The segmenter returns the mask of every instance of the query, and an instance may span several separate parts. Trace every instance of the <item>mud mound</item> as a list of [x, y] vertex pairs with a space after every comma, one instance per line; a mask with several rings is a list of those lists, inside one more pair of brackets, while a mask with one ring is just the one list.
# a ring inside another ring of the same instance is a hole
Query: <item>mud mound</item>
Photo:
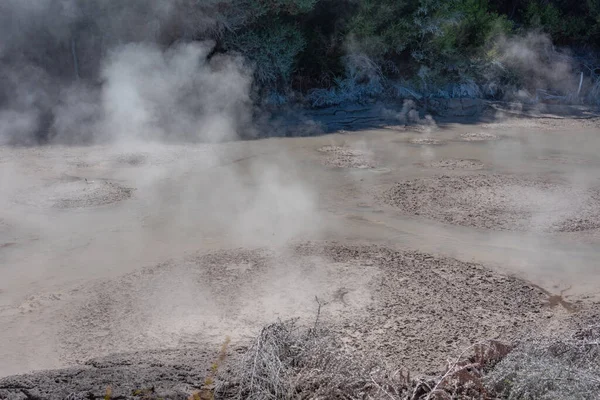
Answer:
[[117, 183], [106, 180], [96, 179], [90, 179], [75, 177], [65, 177], [45, 185], [37, 186], [21, 192], [17, 197], [16, 202], [19, 203], [42, 208], [70, 209], [77, 208], [87, 208], [113, 204], [130, 198], [132, 194], [132, 189], [122, 186]]
[[[64, 361], [69, 364], [92, 358], [85, 366], [0, 380], [0, 390], [26, 384], [31, 393], [48, 393], [48, 387], [57, 389], [56, 395], [91, 390], [103, 391], [109, 379], [115, 395], [129, 395], [133, 385], [147, 385], [159, 370], [151, 366], [165, 366], [165, 378], [156, 382], [162, 391], [177, 388], [188, 378], [181, 374], [181, 380], [170, 375], [170, 366], [175, 362], [184, 370], [193, 370], [198, 361], [184, 355], [177, 359], [158, 349], [213, 349], [215, 355], [226, 336], [232, 336], [232, 348], [245, 345], [265, 324], [281, 319], [299, 318], [299, 323], [310, 326], [314, 323], [318, 307], [315, 297], [321, 304], [320, 321], [330, 327], [350, 350], [366, 352], [395, 366], [408, 368], [417, 374], [443, 370], [445, 360], [481, 338], [511, 339], [553, 314], [544, 292], [516, 278], [500, 275], [477, 265], [415, 252], [404, 252], [378, 246], [305, 243], [281, 252], [237, 249], [192, 256], [181, 262], [166, 263], [115, 279], [81, 287], [69, 294], [71, 300], [57, 308], [56, 323], [61, 325], [58, 338]], [[117, 353], [128, 353], [102, 360], [96, 358]], [[57, 386], [54, 377], [70, 383]]]
[[368, 158], [366, 153], [362, 151], [345, 147], [327, 145], [329, 146], [324, 146], [318, 149], [318, 151], [327, 155], [324, 161], [324, 164], [331, 167], [340, 168], [360, 168], [358, 169], [373, 168], [375, 165]]
[[474, 159], [444, 159], [441, 160], [424, 164], [425, 167], [452, 170], [479, 170], [485, 167], [484, 163], [478, 160]]
[[476, 141], [474, 142], [483, 141], [490, 141], [499, 140], [499, 136], [498, 136], [494, 134], [483, 132], [471, 132], [467, 133], [464, 133], [460, 135], [461, 140], [471, 142]]
[[120, 154], [117, 156], [115, 158], [116, 163], [123, 165], [136, 166], [142, 165], [146, 163], [148, 156], [143, 153], [126, 153], [124, 154]]
[[[380, 273], [368, 282], [373, 301], [367, 315], [357, 315], [340, 323], [338, 330], [348, 345], [358, 350], [375, 351], [387, 360], [391, 365], [402, 366], [420, 372], [426, 372], [442, 367], [447, 357], [483, 337], [509, 339], [522, 329], [541, 318], [544, 300], [547, 296], [541, 291], [518, 279], [494, 273], [477, 264], [465, 263], [450, 258], [438, 258], [418, 252], [403, 252], [377, 246], [356, 246], [328, 245], [321, 250], [324, 257], [340, 264], [352, 260], [359, 265], [375, 267]], [[311, 246], [301, 246], [297, 251], [315, 254], [315, 248]]]
[[398, 207], [407, 214], [417, 215], [447, 223], [480, 228], [503, 230], [515, 230], [545, 232], [571, 232], [600, 228], [600, 192], [595, 189], [586, 189], [573, 187], [564, 181], [505, 175], [480, 175], [471, 176], [445, 176], [417, 179], [399, 183], [384, 193], [383, 199], [386, 203]]
[[411, 144], [416, 145], [442, 145], [446, 143], [443, 140], [427, 137], [423, 138], [414, 138], [407, 141]]
[[64, 324], [60, 338], [65, 353], [63, 357], [68, 362], [115, 353], [206, 343], [217, 346], [229, 335], [235, 340], [251, 337], [264, 325], [280, 318], [297, 317], [313, 321], [317, 306], [315, 295], [330, 303], [322, 315], [332, 318], [351, 317], [365, 312], [370, 299], [366, 283], [378, 272], [374, 266], [364, 266], [349, 258], [337, 264], [314, 255], [280, 254], [264, 249], [249, 250], [235, 249], [191, 256], [183, 260], [165, 263], [113, 280], [109, 280], [78, 289], [83, 295], [62, 310], [60, 319]]

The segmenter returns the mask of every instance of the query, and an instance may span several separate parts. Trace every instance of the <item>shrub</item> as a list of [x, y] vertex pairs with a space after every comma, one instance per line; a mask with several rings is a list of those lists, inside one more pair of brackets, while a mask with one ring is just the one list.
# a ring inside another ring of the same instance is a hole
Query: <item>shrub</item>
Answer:
[[600, 390], [600, 325], [593, 325], [587, 328], [579, 330], [570, 336], [564, 337], [560, 335], [538, 338], [526, 341], [514, 350], [490, 372], [486, 378], [488, 386], [508, 399], [551, 399], [555, 400], [568, 399], [596, 399]]
[[271, 24], [246, 31], [242, 33], [228, 36], [225, 42], [226, 46], [243, 54], [253, 63], [256, 79], [260, 85], [268, 87], [277, 86], [283, 88], [288, 85], [296, 62], [297, 56], [306, 44], [301, 32], [293, 25], [276, 21]]

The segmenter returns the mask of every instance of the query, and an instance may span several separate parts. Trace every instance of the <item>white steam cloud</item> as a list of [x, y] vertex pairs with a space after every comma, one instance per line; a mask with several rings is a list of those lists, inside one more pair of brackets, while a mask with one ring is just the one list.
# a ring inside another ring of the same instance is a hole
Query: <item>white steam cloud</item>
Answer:
[[190, 43], [180, 45], [164, 52], [152, 45], [130, 44], [111, 53], [102, 74], [106, 82], [102, 91], [102, 104], [104, 116], [103, 127], [115, 139], [167, 139], [171, 137], [216, 142], [237, 138], [241, 128], [249, 126], [251, 120], [249, 95], [251, 83], [250, 75], [244, 70], [241, 59], [225, 56], [219, 56], [207, 61], [207, 56], [212, 48], [211, 44]]

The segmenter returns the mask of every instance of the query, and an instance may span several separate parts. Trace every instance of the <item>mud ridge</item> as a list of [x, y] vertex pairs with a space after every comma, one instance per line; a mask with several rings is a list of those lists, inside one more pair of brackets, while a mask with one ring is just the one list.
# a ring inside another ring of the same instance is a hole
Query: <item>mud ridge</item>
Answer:
[[564, 180], [530, 176], [477, 174], [470, 176], [449, 176], [445, 175], [429, 178], [421, 178], [398, 183], [381, 195], [383, 201], [398, 208], [407, 214], [420, 216], [446, 223], [479, 228], [543, 232], [571, 232], [600, 229], [600, 191], [596, 188], [587, 188], [575, 187]]

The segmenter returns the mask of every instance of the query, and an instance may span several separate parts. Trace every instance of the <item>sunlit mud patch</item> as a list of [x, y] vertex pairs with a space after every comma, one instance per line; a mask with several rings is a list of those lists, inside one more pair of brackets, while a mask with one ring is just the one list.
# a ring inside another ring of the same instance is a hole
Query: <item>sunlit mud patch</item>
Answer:
[[427, 168], [431, 168], [453, 170], [480, 170], [484, 168], [485, 164], [479, 160], [473, 159], [456, 159], [453, 158], [449, 159], [444, 159], [427, 163], [418, 164]]
[[78, 177], [66, 176], [50, 183], [34, 187], [20, 192], [15, 200], [18, 203], [41, 208], [70, 209], [95, 207], [113, 204], [127, 199], [131, 197], [133, 189], [129, 188], [108, 180], [100, 179], [90, 179]]
[[62, 316], [57, 320], [63, 360], [69, 362], [114, 353], [212, 343], [215, 348], [229, 335], [235, 343], [252, 337], [266, 324], [280, 319], [299, 318], [301, 324], [313, 325], [320, 308], [319, 320], [335, 328], [349, 347], [376, 352], [391, 362], [413, 368], [440, 363], [451, 353], [482, 337], [508, 337], [542, 316], [545, 294], [517, 279], [495, 274], [479, 265], [437, 258], [421, 253], [397, 251], [377, 246], [344, 245], [333, 243], [304, 243], [282, 251], [236, 249], [192, 256], [180, 262], [169, 262], [115, 279], [87, 285], [77, 291], [78, 295], [61, 308]]
[[600, 228], [600, 192], [595, 188], [575, 187], [562, 180], [508, 175], [486, 175], [481, 174], [472, 176], [444, 176], [416, 179], [398, 183], [383, 194], [383, 201], [397, 207], [407, 214], [416, 215], [446, 223], [487, 229], [544, 232], [573, 232]]
[[564, 164], [581, 165], [590, 164], [594, 161], [582, 157], [565, 155], [557, 154], [550, 155], [537, 157], [538, 160], [550, 163], [559, 164]]
[[252, 336], [265, 324], [279, 319], [300, 318], [306, 321], [314, 321], [318, 307], [317, 299], [327, 306], [322, 309], [322, 318], [337, 319], [367, 313], [367, 307], [372, 301], [368, 283], [380, 274], [376, 267], [348, 257], [336, 261], [314, 250], [300, 254], [292, 250], [280, 253], [262, 249], [253, 250], [237, 249], [191, 256], [182, 261], [165, 263], [113, 280], [93, 284], [79, 290], [81, 299], [66, 307], [61, 337], [64, 360], [70, 361], [125, 351], [165, 348], [202, 343], [219, 344], [227, 335], [236, 341]]
[[329, 146], [324, 146], [318, 149], [319, 152], [323, 153], [327, 156], [322, 162], [327, 166], [338, 168], [354, 168], [361, 169], [374, 168], [375, 164], [370, 160], [368, 154], [365, 152], [360, 150], [347, 147], [328, 145]]
[[341, 324], [338, 329], [348, 347], [370, 352], [379, 356], [393, 366], [426, 373], [437, 368], [443, 368], [447, 359], [454, 356], [467, 346], [485, 337], [509, 341], [522, 330], [531, 329], [532, 324], [551, 315], [542, 311], [547, 297], [543, 291], [515, 278], [497, 274], [477, 264], [467, 263], [448, 258], [440, 258], [417, 252], [405, 252], [377, 246], [351, 246], [333, 245], [324, 249], [334, 261], [355, 260], [363, 264], [376, 266], [381, 273], [369, 282], [374, 301], [367, 316], [359, 314]]
[[500, 138], [499, 136], [491, 133], [483, 132], [469, 132], [465, 133], [460, 134], [460, 140], [463, 141], [471, 142], [492, 141], [499, 140]]

